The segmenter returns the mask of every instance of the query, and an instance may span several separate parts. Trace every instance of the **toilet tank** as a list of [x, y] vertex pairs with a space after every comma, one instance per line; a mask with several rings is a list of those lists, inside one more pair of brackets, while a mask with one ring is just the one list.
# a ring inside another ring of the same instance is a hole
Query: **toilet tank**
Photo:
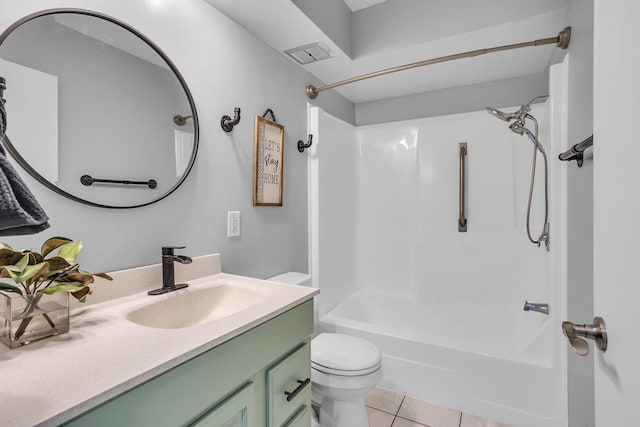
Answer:
[[[303, 286], [312, 287], [312, 277], [308, 274], [297, 272], [286, 272], [281, 274], [265, 279], [271, 281], [287, 284]], [[314, 325], [319, 325], [319, 315], [317, 306], [314, 302]], [[314, 332], [314, 336], [315, 336], [317, 332]]]
[[311, 277], [307, 274], [303, 273], [299, 273], [296, 271], [288, 271], [288, 272], [276, 275], [265, 280], [270, 280], [273, 282], [285, 283], [289, 285], [311, 286]]
[[298, 272], [287, 272], [268, 278], [265, 280], [273, 281], [281, 283], [304, 286], [311, 286], [311, 276], [307, 274]]

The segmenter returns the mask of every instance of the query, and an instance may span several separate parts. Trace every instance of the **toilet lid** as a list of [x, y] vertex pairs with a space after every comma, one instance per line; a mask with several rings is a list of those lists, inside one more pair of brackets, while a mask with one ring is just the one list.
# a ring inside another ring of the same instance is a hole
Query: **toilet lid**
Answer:
[[326, 373], [345, 376], [365, 375], [379, 369], [381, 362], [381, 355], [379, 349], [371, 343], [361, 338], [349, 335], [330, 333], [323, 333], [314, 338], [311, 345], [311, 364], [313, 368]]

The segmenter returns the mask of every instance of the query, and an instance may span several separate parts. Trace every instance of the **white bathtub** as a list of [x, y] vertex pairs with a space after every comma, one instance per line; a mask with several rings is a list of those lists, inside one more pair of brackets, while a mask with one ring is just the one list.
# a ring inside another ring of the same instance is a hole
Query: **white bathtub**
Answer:
[[558, 372], [553, 363], [547, 338], [551, 322], [548, 317], [537, 313], [522, 313], [533, 318], [539, 326], [534, 330], [522, 335], [502, 322], [499, 316], [489, 314], [478, 316], [478, 310], [468, 310], [469, 316], [459, 316], [464, 309], [437, 309], [394, 294], [364, 291], [350, 296], [321, 318], [319, 328], [323, 332], [338, 332], [362, 337], [376, 344], [383, 354], [383, 379], [380, 385], [444, 406], [516, 426], [532, 427], [563, 426], [564, 418]]

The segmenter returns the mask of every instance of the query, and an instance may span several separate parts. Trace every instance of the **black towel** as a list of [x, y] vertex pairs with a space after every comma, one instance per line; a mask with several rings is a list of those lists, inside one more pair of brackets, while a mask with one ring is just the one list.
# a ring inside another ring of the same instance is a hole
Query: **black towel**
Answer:
[[2, 86], [0, 86], [0, 140], [2, 140], [5, 134], [6, 129], [7, 125], [7, 120], [6, 111], [4, 105], [4, 101], [2, 98]]
[[[8, 160], [2, 144], [0, 142], [0, 236], [35, 234], [49, 228], [48, 217]], [[7, 124], [7, 117], [4, 103], [0, 99], [0, 140], [3, 140]]]

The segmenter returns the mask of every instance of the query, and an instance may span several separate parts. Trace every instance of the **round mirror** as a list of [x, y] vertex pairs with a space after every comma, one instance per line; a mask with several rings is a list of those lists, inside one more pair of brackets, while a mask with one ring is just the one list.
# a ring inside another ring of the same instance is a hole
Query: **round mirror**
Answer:
[[55, 9], [34, 14], [21, 19], [0, 35], [0, 76], [6, 79], [5, 94], [8, 126], [4, 142], [6, 149], [19, 164], [41, 183], [57, 193], [79, 202], [95, 206], [114, 208], [134, 208], [157, 202], [172, 193], [186, 178], [195, 160], [198, 146], [198, 120], [193, 98], [184, 80], [175, 66], [156, 45], [133, 28], [111, 17], [90, 11], [71, 9]]

